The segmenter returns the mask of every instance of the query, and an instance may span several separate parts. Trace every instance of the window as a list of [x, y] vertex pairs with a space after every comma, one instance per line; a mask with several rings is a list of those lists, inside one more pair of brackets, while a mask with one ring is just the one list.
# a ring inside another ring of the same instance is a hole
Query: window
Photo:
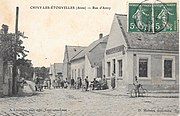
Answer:
[[76, 79], [76, 68], [75, 70], [75, 81]]
[[172, 62], [174, 61], [170, 60], [164, 60], [164, 77], [167, 78], [172, 78]]
[[73, 77], [74, 73], [73, 68], [72, 70], [72, 78], [74, 78], [74, 75]]
[[78, 69], [78, 77], [80, 77], [80, 69]]
[[116, 71], [116, 63], [114, 58], [113, 60], [113, 72], [115, 75]]
[[122, 64], [122, 60], [118, 60], [118, 76], [121, 77], [123, 76]]
[[139, 61], [139, 77], [148, 77], [148, 59], [144, 59], [140, 58]]
[[110, 77], [111, 66], [110, 62], [107, 62], [107, 76]]
[[82, 79], [84, 79], [84, 67], [82, 70]]
[[175, 69], [176, 71], [175, 67], [176, 69], [175, 64], [175, 56], [162, 56], [162, 78], [168, 80], [175, 80]]

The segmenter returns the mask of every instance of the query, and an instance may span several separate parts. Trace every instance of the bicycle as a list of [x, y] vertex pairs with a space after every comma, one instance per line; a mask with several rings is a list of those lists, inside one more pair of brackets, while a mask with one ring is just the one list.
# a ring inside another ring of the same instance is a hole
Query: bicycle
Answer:
[[146, 88], [145, 90], [141, 84], [140, 83], [139, 88], [139, 93], [137, 88], [136, 85], [132, 84], [135, 86], [135, 89], [132, 89], [130, 93], [131, 97], [147, 97], [148, 96], [148, 92]]

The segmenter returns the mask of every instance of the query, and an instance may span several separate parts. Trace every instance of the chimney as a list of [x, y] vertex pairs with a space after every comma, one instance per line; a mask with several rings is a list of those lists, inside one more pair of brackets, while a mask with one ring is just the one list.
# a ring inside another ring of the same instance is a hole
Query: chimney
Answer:
[[103, 33], [100, 33], [99, 35], [99, 39], [101, 39], [103, 37]]

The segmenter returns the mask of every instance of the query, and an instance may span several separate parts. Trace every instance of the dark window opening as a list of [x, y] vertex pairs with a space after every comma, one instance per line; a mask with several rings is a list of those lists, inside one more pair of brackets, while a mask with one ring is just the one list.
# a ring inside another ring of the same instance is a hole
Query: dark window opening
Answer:
[[122, 60], [118, 60], [119, 70], [119, 77], [122, 77], [123, 75], [122, 64]]
[[108, 69], [107, 73], [108, 71], [107, 76], [110, 77], [110, 75], [111, 67], [110, 62], [107, 62], [107, 69], [108, 67], [107, 71]]
[[113, 72], [115, 75], [116, 71], [116, 63], [114, 58], [113, 60]]
[[139, 59], [139, 77], [148, 77], [148, 59]]
[[164, 60], [164, 76], [165, 78], [170, 77], [172, 77], [172, 60]]

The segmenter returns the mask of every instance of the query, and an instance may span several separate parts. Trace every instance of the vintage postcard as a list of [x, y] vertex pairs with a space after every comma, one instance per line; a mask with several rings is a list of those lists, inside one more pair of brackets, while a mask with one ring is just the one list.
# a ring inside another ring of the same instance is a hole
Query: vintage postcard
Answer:
[[176, 116], [180, 115], [179, 110], [179, 0], [76, 0], [0, 0], [0, 97], [0, 116]]

